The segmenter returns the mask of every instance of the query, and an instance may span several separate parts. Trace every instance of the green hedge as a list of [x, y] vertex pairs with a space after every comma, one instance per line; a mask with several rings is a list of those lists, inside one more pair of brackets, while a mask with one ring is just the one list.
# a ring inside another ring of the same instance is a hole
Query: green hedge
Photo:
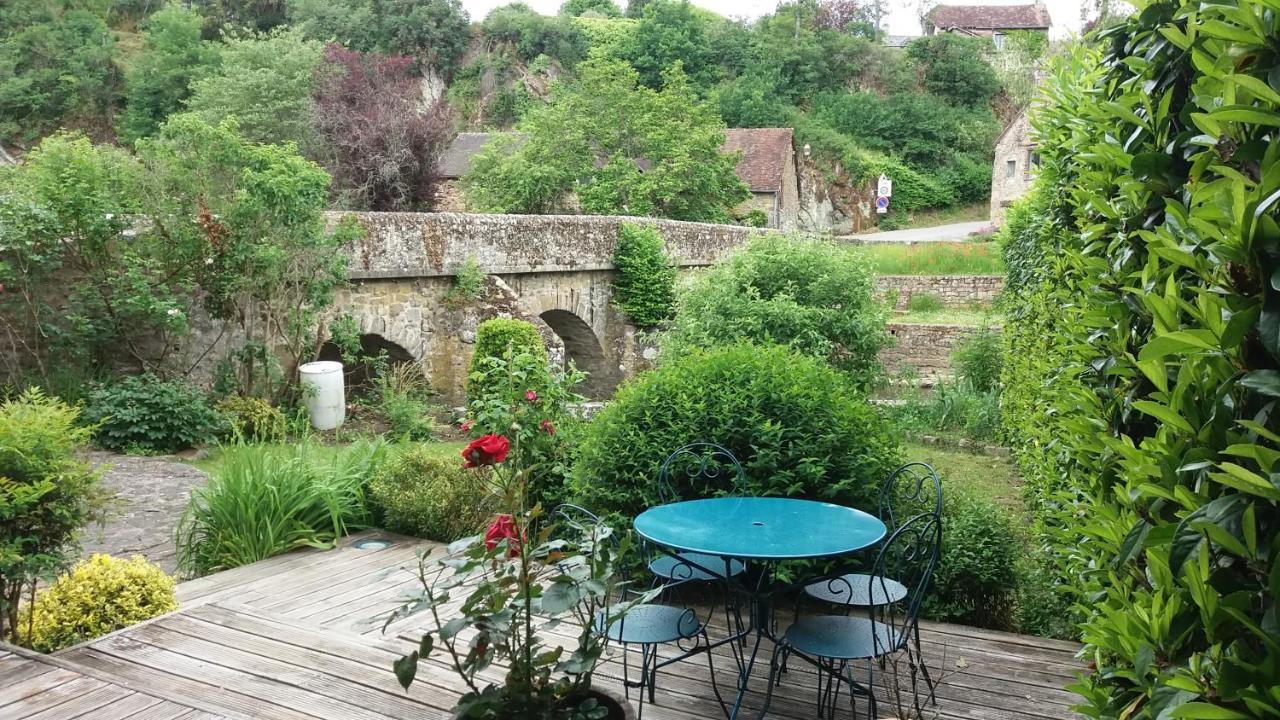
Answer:
[[614, 281], [615, 303], [633, 324], [641, 328], [653, 328], [667, 321], [674, 311], [676, 270], [665, 252], [662, 237], [656, 227], [627, 223], [619, 226], [618, 241], [613, 260], [618, 272]]
[[899, 463], [899, 448], [888, 426], [844, 375], [821, 361], [795, 354], [782, 347], [743, 344], [706, 351], [694, 350], [628, 382], [584, 430], [572, 476], [573, 492], [590, 508], [633, 516], [657, 500], [653, 487], [660, 465], [671, 452], [685, 444], [702, 440], [726, 446], [742, 462], [753, 495], [813, 498], [861, 507], [873, 507], [880, 483]]
[[1280, 13], [1262, 0], [1215, 4], [1169, 0], [1153, 3], [1097, 36], [1100, 51], [1078, 50], [1061, 61], [1047, 82], [1046, 103], [1034, 118], [1044, 167], [1036, 193], [1003, 238], [1012, 291], [1007, 298], [1006, 428], [1033, 493], [1042, 537], [1055, 551], [1054, 569], [1072, 591], [1091, 670], [1072, 688], [1083, 696], [1080, 712], [1095, 718], [1272, 718], [1280, 716], [1280, 637], [1275, 600], [1280, 591], [1280, 447], [1275, 413], [1280, 383], [1280, 104], [1275, 38], [1280, 36]]

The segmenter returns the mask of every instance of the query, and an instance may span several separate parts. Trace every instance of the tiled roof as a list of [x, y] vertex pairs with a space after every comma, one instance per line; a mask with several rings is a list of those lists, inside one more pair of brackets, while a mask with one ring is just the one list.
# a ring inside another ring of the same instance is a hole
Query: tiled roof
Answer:
[[742, 150], [742, 156], [736, 168], [738, 176], [747, 184], [752, 192], [780, 192], [787, 158], [793, 151], [793, 130], [789, 128], [741, 128], [726, 130], [726, 141], [721, 149], [725, 154]]
[[987, 30], [1016, 29], [1048, 29], [1052, 22], [1045, 6], [1038, 3], [1023, 5], [996, 6], [986, 5], [938, 5], [929, 14], [929, 21], [939, 29], [953, 28]]

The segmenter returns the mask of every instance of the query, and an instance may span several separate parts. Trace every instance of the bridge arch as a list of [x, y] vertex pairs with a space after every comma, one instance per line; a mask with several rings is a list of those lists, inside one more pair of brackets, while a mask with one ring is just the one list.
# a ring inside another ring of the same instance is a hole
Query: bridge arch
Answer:
[[617, 383], [615, 374], [610, 371], [610, 364], [605, 356], [604, 350], [593, 329], [582, 318], [570, 311], [562, 309], [549, 309], [538, 316], [563, 342], [565, 361], [571, 361], [580, 370], [589, 375], [578, 391], [592, 399], [600, 399], [611, 394]]

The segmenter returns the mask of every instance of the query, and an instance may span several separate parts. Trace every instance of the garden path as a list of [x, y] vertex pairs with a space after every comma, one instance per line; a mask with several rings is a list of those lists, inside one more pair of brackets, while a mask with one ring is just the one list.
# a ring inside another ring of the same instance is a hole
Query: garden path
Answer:
[[104, 553], [119, 557], [140, 554], [170, 573], [176, 570], [175, 528], [186, 506], [192, 488], [204, 485], [208, 476], [197, 468], [168, 457], [145, 457], [93, 451], [88, 459], [95, 465], [107, 467], [102, 483], [115, 498], [115, 504], [106, 523], [102, 527], [92, 526], [87, 528], [82, 543], [82, 553], [85, 558], [94, 553]]

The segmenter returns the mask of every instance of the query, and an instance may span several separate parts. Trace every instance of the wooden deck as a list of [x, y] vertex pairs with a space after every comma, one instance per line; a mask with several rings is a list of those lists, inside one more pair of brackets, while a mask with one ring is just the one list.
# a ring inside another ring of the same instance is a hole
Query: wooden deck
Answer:
[[[418, 628], [430, 621], [420, 615], [400, 621], [383, 633], [376, 617], [397, 606], [400, 593], [414, 586], [415, 551], [431, 544], [415, 539], [384, 535], [395, 542], [384, 550], [357, 550], [351, 537], [335, 550], [299, 552], [181, 584], [179, 611], [62, 652], [44, 661], [0, 647], [0, 719], [209, 718], [351, 719], [444, 718], [460, 693], [461, 683], [443, 664], [423, 663], [411, 692], [401, 691], [390, 669], [393, 659], [417, 645]], [[975, 720], [1052, 720], [1071, 717], [1072, 695], [1062, 689], [1080, 669], [1074, 644], [930, 622], [922, 628], [926, 652], [937, 673], [944, 658], [949, 673], [937, 693], [940, 717]], [[660, 670], [657, 704], [644, 707], [646, 718], [712, 720], [724, 717], [712, 695], [704, 656]], [[815, 717], [815, 678], [797, 661], [776, 694], [768, 717], [805, 720]], [[721, 689], [733, 687], [732, 660], [727, 649], [713, 657]], [[620, 691], [621, 663], [613, 657], [597, 672], [601, 683]], [[764, 693], [750, 692], [743, 717], [758, 717]], [[758, 665], [751, 687], [765, 689], [768, 661]]]

